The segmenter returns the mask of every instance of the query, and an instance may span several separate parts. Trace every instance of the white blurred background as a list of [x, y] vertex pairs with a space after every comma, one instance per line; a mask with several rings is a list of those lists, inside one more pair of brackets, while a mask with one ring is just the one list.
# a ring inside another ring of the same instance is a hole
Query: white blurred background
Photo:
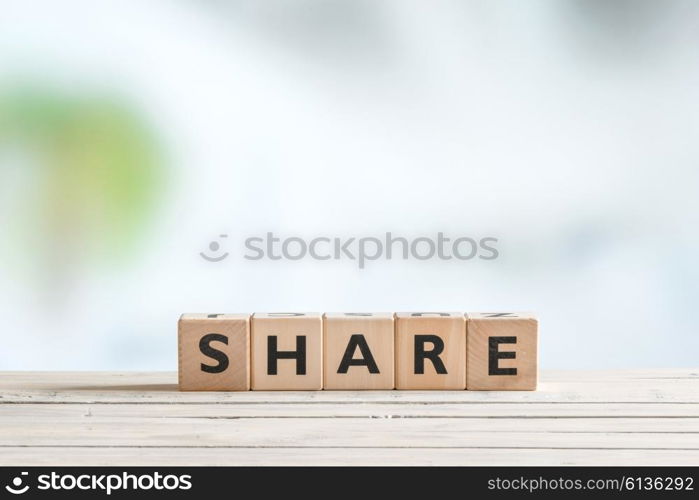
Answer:
[[[696, 367], [699, 342], [696, 308], [699, 288], [699, 3], [691, 1], [572, 0], [508, 1], [303, 0], [50, 2], [0, 1], [0, 369], [176, 369], [176, 320], [181, 312], [239, 312], [281, 310], [532, 310], [541, 318], [541, 368]], [[401, 235], [497, 236], [500, 259], [493, 261], [376, 261], [360, 271], [352, 261], [244, 261], [243, 238], [270, 232], [283, 236], [382, 236], [386, 230]], [[198, 257], [220, 233], [228, 233], [229, 258], [215, 265]]]

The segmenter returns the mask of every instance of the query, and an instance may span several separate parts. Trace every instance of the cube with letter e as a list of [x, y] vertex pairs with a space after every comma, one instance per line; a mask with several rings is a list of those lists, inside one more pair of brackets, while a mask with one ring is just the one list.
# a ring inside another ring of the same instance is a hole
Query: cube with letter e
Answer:
[[500, 312], [488, 312], [484, 313], [467, 313], [467, 390], [533, 390], [537, 389], [538, 373], [538, 322], [532, 313]]

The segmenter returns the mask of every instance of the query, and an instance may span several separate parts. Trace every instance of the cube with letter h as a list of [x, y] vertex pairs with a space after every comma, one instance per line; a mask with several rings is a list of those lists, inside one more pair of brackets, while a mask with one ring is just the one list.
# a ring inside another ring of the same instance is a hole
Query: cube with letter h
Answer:
[[533, 390], [537, 389], [538, 373], [538, 321], [531, 313], [492, 312], [488, 313], [468, 313], [467, 330], [467, 390]]
[[183, 314], [178, 323], [178, 341], [179, 389], [185, 391], [246, 391], [250, 389], [250, 316], [246, 314]]
[[251, 384], [253, 390], [322, 390], [322, 316], [318, 313], [255, 313], [252, 318], [251, 337], [251, 369], [252, 377]]
[[425, 390], [438, 389], [461, 390], [465, 389], [466, 381], [466, 342], [465, 319], [463, 313], [447, 312], [415, 312], [411, 313], [397, 313], [396, 318], [395, 338], [396, 352], [396, 389], [416, 389]]

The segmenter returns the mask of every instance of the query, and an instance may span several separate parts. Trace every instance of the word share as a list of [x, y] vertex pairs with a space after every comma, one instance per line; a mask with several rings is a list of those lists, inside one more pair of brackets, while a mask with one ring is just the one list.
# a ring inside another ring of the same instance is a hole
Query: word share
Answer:
[[536, 390], [538, 378], [538, 321], [532, 313], [496, 312], [466, 313], [459, 312], [351, 313], [282, 313], [244, 314], [183, 314], [178, 322], [179, 388], [183, 391], [236, 391], [385, 390], [478, 390], [493, 391]]

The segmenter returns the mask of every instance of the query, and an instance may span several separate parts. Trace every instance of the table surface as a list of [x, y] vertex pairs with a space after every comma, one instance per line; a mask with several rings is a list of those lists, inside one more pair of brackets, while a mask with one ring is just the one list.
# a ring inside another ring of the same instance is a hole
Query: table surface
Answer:
[[699, 465], [699, 369], [580, 372], [556, 371], [542, 373], [538, 392], [406, 391], [335, 392], [177, 392], [176, 373], [46, 372], [0, 372], [0, 465], [568, 465]]

